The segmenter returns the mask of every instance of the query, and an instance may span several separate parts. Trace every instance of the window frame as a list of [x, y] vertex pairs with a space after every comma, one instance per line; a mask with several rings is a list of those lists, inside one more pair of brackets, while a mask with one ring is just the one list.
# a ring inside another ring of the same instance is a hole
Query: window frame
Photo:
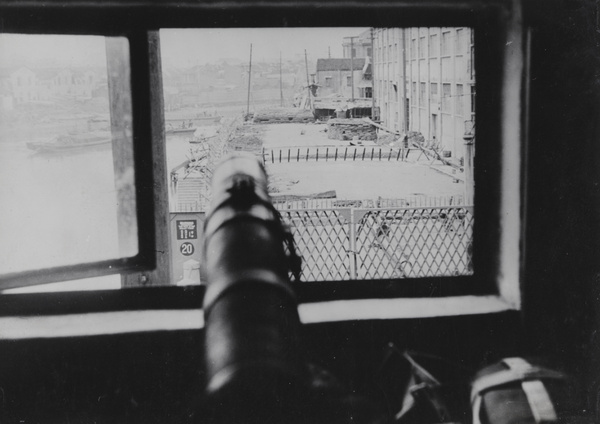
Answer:
[[[148, 187], [155, 184], [155, 175], [149, 164], [153, 163], [153, 152], [145, 147], [143, 140], [150, 138], [151, 128], [148, 122], [148, 114], [150, 110], [141, 99], [146, 98], [149, 91], [148, 78], [143, 77], [148, 74], [142, 70], [148, 66], [140, 66], [140, 60], [148, 60], [140, 56], [142, 38], [130, 32], [97, 32], [77, 31], [66, 27], [64, 31], [48, 31], [47, 33], [88, 36], [124, 37], [129, 42], [129, 57], [130, 75], [140, 75], [130, 80], [132, 117], [132, 139], [133, 161], [136, 201], [137, 237], [138, 253], [130, 257], [125, 257], [67, 265], [14, 272], [0, 275], [0, 290], [71, 280], [151, 270], [155, 268], [157, 263], [157, 254], [154, 248], [156, 237], [154, 194]], [[35, 27], [31, 28], [13, 27], [7, 24], [2, 33], [14, 33], [32, 35], [44, 35], [45, 31], [35, 31]]]
[[[471, 276], [391, 280], [339, 282], [304, 282], [297, 286], [299, 298], [317, 302], [323, 299], [441, 297], [467, 295], [495, 295], [504, 300], [509, 308], [520, 308], [519, 283], [522, 271], [522, 156], [525, 136], [522, 123], [524, 117], [523, 76], [524, 50], [520, 3], [507, 0], [451, 2], [443, 6], [436, 2], [403, 0], [378, 6], [355, 4], [347, 6], [358, 14], [348, 14], [343, 23], [348, 26], [447, 27], [467, 26], [475, 29], [475, 44], [487, 46], [475, 53], [476, 68], [489, 71], [478, 75], [477, 88], [490, 101], [477, 103], [478, 136], [487, 143], [479, 146], [475, 160], [475, 208], [474, 254], [475, 274]], [[159, 174], [162, 157], [156, 154], [164, 129], [162, 111], [156, 101], [162, 98], [161, 88], [154, 75], [157, 64], [149, 65], [149, 47], [153, 43], [151, 34], [157, 33], [159, 28], [215, 27], [229, 26], [244, 27], [269, 27], [285, 21], [285, 26], [301, 26], [305, 19], [315, 25], [321, 22], [340, 23], [338, 13], [343, 2], [329, 1], [317, 3], [275, 2], [268, 1], [260, 4], [232, 2], [228, 8], [221, 9], [213, 4], [185, 1], [175, 8], [166, 3], [105, 3], [88, 0], [82, 0], [65, 9], [61, 3], [40, 6], [41, 2], [8, 2], [0, 5], [5, 32], [66, 33], [104, 35], [127, 35], [131, 46], [132, 85], [136, 187], [138, 194], [138, 223], [140, 230], [140, 257], [141, 263], [121, 264], [120, 270], [136, 272], [142, 266], [149, 266], [159, 272], [168, 266], [169, 261], [155, 251], [168, 247], [156, 232], [160, 232], [161, 211], [169, 211], [155, 199], [152, 185]], [[95, 265], [82, 272], [89, 276], [112, 273]], [[152, 149], [143, 143], [143, 139], [152, 139]], [[138, 13], [136, 20], [130, 20], [130, 13]]]

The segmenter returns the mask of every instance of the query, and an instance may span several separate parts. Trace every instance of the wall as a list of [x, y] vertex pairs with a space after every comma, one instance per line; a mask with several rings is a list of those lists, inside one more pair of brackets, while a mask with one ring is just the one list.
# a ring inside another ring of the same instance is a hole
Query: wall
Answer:
[[577, 0], [569, 2], [530, 1], [525, 11], [526, 21], [534, 26], [531, 36], [531, 72], [530, 79], [529, 135], [525, 168], [527, 172], [526, 244], [524, 252], [525, 265], [523, 289], [524, 320], [529, 335], [528, 346], [535, 355], [554, 355], [573, 368], [580, 378], [588, 383], [588, 394], [580, 396], [585, 410], [596, 411], [596, 422], [600, 417], [599, 403], [600, 395], [600, 339], [597, 335], [600, 324], [600, 169], [600, 92], [597, 73], [600, 68], [600, 56], [597, 49], [599, 41], [597, 18], [599, 12], [595, 3]]
[[[348, 85], [347, 78], [351, 76], [351, 72], [349, 71], [318, 71], [316, 74], [316, 81], [320, 86], [317, 93], [317, 97], [325, 97], [334, 94], [340, 94], [345, 97], [349, 98], [352, 97], [352, 89], [351, 85]], [[360, 98], [360, 91], [358, 85], [362, 78], [362, 70], [354, 70], [354, 98]], [[329, 77], [331, 82], [329, 86], [326, 85], [326, 77]]]
[[[374, 71], [376, 104], [381, 107], [381, 118], [385, 126], [400, 131], [419, 131], [429, 140], [435, 140], [455, 157], [460, 159], [464, 154], [463, 143], [464, 121], [474, 120], [474, 116], [471, 112], [471, 88], [474, 83], [474, 74], [472, 74], [471, 29], [467, 28], [388, 28], [374, 30]], [[407, 114], [405, 99], [409, 106], [408, 115], [409, 124], [405, 123]]]

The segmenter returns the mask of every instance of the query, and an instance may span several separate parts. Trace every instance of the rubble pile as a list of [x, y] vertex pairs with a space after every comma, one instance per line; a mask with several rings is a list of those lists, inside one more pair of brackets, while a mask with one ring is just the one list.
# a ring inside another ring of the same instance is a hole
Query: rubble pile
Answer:
[[291, 123], [310, 123], [316, 121], [313, 113], [309, 110], [294, 108], [277, 108], [275, 109], [267, 109], [255, 112], [253, 122], [257, 124]]
[[328, 120], [328, 139], [343, 140], [351, 140], [355, 139], [362, 140], [377, 140], [376, 128], [368, 123], [361, 119], [342, 119], [336, 118]]

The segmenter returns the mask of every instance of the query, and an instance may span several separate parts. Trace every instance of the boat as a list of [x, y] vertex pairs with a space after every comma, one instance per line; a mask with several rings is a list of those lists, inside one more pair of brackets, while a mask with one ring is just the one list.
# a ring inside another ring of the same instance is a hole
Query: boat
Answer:
[[165, 134], [187, 134], [191, 133], [193, 134], [197, 129], [197, 127], [191, 126], [183, 127], [185, 126], [175, 127], [170, 124], [168, 124], [165, 130]]
[[27, 142], [26, 144], [29, 149], [42, 153], [51, 153], [72, 151], [104, 146], [111, 146], [112, 138], [110, 131], [94, 131], [87, 133], [75, 134], [71, 133], [57, 136], [49, 140], [45, 141]]
[[203, 144], [217, 137], [217, 133], [213, 135], [207, 136], [208, 135], [195, 136], [191, 139], [187, 141], [190, 143], [193, 144]]
[[175, 129], [181, 128], [184, 124], [187, 128], [191, 124], [196, 127], [200, 126], [204, 126], [217, 124], [221, 122], [223, 116], [217, 115], [208, 115], [204, 116], [200, 114], [197, 114], [193, 116], [189, 115], [179, 115], [169, 114], [165, 116], [165, 120], [168, 129], [169, 125]]
[[219, 123], [221, 121], [222, 117], [218, 115], [214, 115], [216, 116], [197, 116], [191, 119], [194, 121], [203, 122]]
[[196, 127], [193, 127], [189, 128], [167, 128], [165, 131], [166, 134], [185, 134], [194, 133], [197, 129]]

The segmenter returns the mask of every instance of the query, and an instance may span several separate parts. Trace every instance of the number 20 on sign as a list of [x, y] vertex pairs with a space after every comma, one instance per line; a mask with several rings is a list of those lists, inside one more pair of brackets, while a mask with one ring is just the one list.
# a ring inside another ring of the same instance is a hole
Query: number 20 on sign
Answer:
[[188, 256], [192, 255], [194, 253], [195, 249], [193, 244], [188, 242], [187, 242], [180, 244], [180, 251], [183, 255]]

